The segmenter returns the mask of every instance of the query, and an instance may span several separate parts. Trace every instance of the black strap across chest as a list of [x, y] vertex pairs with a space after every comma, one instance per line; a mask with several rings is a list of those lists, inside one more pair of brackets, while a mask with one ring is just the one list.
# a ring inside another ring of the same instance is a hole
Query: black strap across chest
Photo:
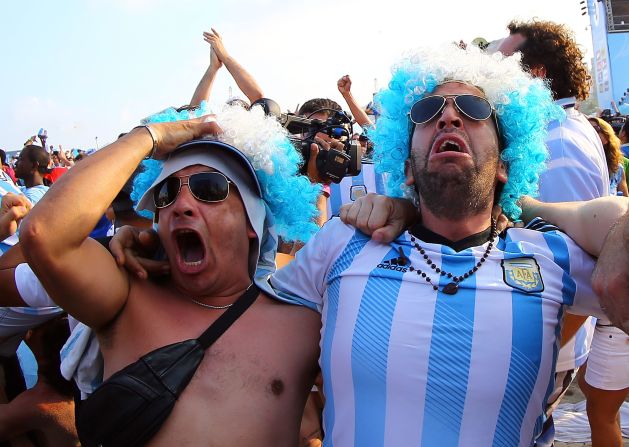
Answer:
[[253, 303], [259, 295], [259, 289], [253, 282], [246, 291], [220, 316], [197, 338], [204, 350], [211, 346]]

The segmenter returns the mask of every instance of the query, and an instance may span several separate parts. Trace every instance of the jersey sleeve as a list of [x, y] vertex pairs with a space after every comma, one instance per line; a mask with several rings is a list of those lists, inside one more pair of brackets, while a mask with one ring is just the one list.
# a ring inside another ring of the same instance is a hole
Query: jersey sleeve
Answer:
[[350, 226], [343, 224], [339, 218], [333, 218], [325, 224], [322, 228], [296, 255], [294, 260], [274, 274], [270, 279], [270, 283], [276, 293], [276, 298], [289, 302], [304, 305], [314, 310], [321, 311], [327, 284], [326, 279], [332, 265], [346, 244], [357, 230]]

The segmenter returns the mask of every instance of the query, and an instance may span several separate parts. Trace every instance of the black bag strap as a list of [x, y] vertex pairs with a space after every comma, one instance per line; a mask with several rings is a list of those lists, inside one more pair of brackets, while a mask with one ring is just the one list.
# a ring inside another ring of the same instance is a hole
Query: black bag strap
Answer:
[[253, 282], [246, 291], [220, 316], [197, 338], [204, 350], [210, 346], [237, 320], [253, 303], [259, 295], [259, 288]]

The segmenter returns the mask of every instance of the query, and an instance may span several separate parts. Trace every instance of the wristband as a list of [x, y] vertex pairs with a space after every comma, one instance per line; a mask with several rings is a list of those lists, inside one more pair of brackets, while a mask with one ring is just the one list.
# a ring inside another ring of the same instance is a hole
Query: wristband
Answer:
[[141, 125], [131, 129], [134, 130], [139, 128], [143, 128], [147, 130], [152, 140], [153, 144], [150, 153], [144, 158], [147, 159], [151, 159], [155, 153], [157, 149], [157, 140], [156, 136], [154, 132], [149, 125]]

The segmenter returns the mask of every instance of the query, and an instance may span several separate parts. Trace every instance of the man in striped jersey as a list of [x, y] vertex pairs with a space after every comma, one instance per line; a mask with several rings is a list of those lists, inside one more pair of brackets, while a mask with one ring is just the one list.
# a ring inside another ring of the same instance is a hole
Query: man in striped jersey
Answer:
[[[533, 20], [526, 22], [512, 21], [508, 26], [510, 35], [502, 40], [497, 50], [507, 57], [518, 51], [522, 56], [522, 65], [534, 76], [545, 79], [550, 87], [556, 104], [562, 107], [566, 114], [566, 119], [549, 122], [546, 144], [550, 154], [546, 170], [540, 177], [540, 199], [546, 202], [588, 200], [609, 195], [609, 176], [604, 152], [600, 140], [583, 114], [576, 109], [577, 101], [585, 101], [589, 95], [591, 79], [581, 51], [571, 30], [564, 25], [548, 21]], [[566, 320], [561, 337], [565, 343], [561, 348], [557, 362], [556, 388], [549, 400], [548, 415], [558, 405], [561, 398], [566, 391], [577, 371], [586, 361], [589, 353], [596, 320], [591, 318], [584, 321], [582, 317], [570, 316]], [[551, 446], [554, 438], [554, 428], [551, 416], [545, 424], [544, 431], [536, 443], [537, 447]]]
[[563, 115], [542, 83], [522, 71], [516, 58], [503, 59], [447, 46], [436, 51], [420, 50], [396, 65], [390, 85], [377, 96], [382, 114], [373, 136], [376, 163], [388, 176], [388, 194], [414, 198], [422, 220], [388, 245], [371, 241], [369, 237], [333, 218], [297, 255], [296, 260], [272, 277], [271, 284], [288, 300], [301, 302], [322, 313], [321, 363], [326, 401], [324, 413], [325, 446], [397, 446], [401, 445], [444, 446], [530, 446], [542, 427], [545, 404], [552, 389], [562, 316], [567, 306], [576, 313], [601, 314], [589, 286], [594, 260], [554, 227], [542, 224], [526, 229], [511, 229], [499, 237], [491, 208], [499, 203], [508, 217], [516, 220], [521, 212], [516, 202], [522, 195], [535, 193], [538, 178], [547, 154], [544, 144], [546, 123]]

